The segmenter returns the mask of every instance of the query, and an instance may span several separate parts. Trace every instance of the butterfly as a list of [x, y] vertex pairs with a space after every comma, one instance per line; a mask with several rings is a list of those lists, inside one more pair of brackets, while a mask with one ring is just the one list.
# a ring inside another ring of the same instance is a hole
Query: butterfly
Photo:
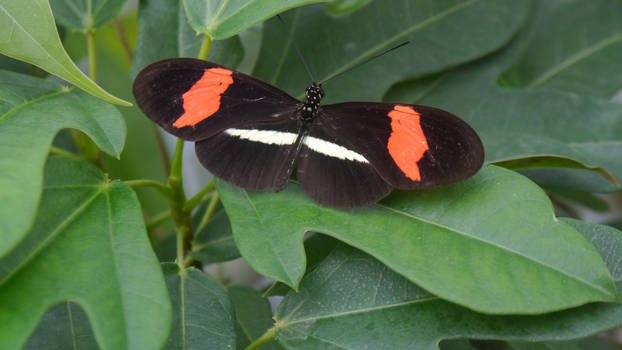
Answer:
[[133, 90], [138, 106], [154, 122], [168, 132], [187, 141], [194, 141], [196, 154], [201, 164], [215, 176], [243, 189], [283, 191], [294, 169], [301, 187], [310, 198], [321, 205], [338, 208], [355, 208], [375, 203], [386, 196], [394, 189], [421, 189], [452, 184], [469, 178], [481, 168], [484, 160], [484, 148], [478, 135], [467, 123], [450, 113], [433, 107], [398, 103], [356, 102], [320, 105], [325, 93], [321, 84], [313, 83], [306, 88], [304, 101], [299, 101], [278, 88], [243, 73], [203, 60], [187, 58], [174, 58], [156, 62], [143, 69], [135, 79]]

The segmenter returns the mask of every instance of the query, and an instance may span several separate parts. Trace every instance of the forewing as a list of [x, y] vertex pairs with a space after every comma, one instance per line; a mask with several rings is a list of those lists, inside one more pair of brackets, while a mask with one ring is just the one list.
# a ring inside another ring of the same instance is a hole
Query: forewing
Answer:
[[197, 156], [203, 166], [216, 176], [234, 185], [251, 190], [279, 190], [283, 188], [278, 179], [286, 181], [296, 156], [294, 145], [298, 131], [298, 121], [294, 118], [285, 118], [279, 121], [259, 123], [247, 123], [234, 128], [229, 128], [196, 143], [195, 148]]
[[189, 58], [174, 58], [156, 62], [143, 69], [135, 79], [133, 90], [137, 103], [146, 115], [165, 130], [174, 135], [190, 141], [202, 140], [229, 128], [249, 122], [278, 120], [296, 110], [299, 101], [280, 90], [255, 78], [210, 62]]
[[351, 149], [363, 155], [372, 165], [384, 180], [396, 188], [405, 189], [424, 188], [451, 184], [469, 178], [481, 168], [484, 160], [484, 150], [478, 135], [467, 123], [450, 113], [433, 107], [387, 103], [360, 103], [352, 102], [323, 106], [318, 115], [318, 121], [332, 136]]
[[330, 135], [322, 125], [315, 125], [311, 130], [309, 135], [304, 139], [302, 149], [298, 159], [297, 178], [306, 194], [321, 205], [340, 208], [353, 208], [375, 203], [390, 193], [392, 186], [385, 182], [374, 168], [364, 156], [343, 145], [339, 139]]

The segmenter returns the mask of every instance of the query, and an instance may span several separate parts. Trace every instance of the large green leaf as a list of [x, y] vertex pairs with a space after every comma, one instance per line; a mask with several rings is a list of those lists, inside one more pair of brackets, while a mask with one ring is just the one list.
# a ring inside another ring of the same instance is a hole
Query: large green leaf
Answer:
[[[622, 107], [618, 104], [593, 97], [543, 89], [529, 90], [506, 89], [498, 85], [500, 74], [517, 59], [531, 36], [537, 36], [538, 32], [532, 33], [533, 23], [508, 48], [485, 59], [427, 79], [398, 85], [384, 96], [386, 100], [430, 105], [451, 111], [465, 120], [479, 133], [486, 149], [486, 160], [492, 162], [534, 157], [555, 157], [575, 160], [589, 168], [605, 168], [619, 183], [622, 178], [622, 163], [618, 161], [622, 155]], [[619, 188], [608, 184], [604, 189]], [[557, 177], [554, 181], [569, 181]], [[613, 64], [607, 69], [615, 69]]]
[[[187, 23], [183, 7], [182, 0], [146, 0], [140, 2], [139, 15], [139, 28], [137, 45], [131, 72], [132, 77], [136, 76], [145, 66], [159, 60], [172, 57], [197, 57], [201, 44], [203, 36], [198, 36]], [[226, 40], [214, 42], [210, 50], [208, 58], [209, 60], [234, 69], [243, 58], [243, 50], [238, 36]]]
[[325, 1], [327, 0], [236, 0], [232, 1], [228, 0], [183, 0], [186, 13], [188, 16], [189, 22], [193, 29], [198, 33], [207, 35], [214, 39], [220, 40], [233, 36], [250, 27], [282, 12], [295, 7], [307, 4]]
[[[606, 303], [595, 303], [568, 310], [543, 315], [525, 316], [495, 316], [480, 314], [442, 300], [430, 294], [391, 271], [384, 265], [359, 251], [343, 245], [338, 249], [334, 250], [316, 269], [305, 277], [298, 292], [289, 292], [279, 306], [275, 315], [278, 341], [288, 349], [412, 349], [425, 350], [438, 349], [438, 342], [443, 339], [465, 337], [480, 339], [507, 339], [527, 341], [543, 341], [576, 339], [622, 324], [622, 305]], [[576, 221], [567, 221], [577, 228], [599, 248], [618, 284], [622, 281], [622, 232], [608, 227]], [[524, 281], [517, 287], [524, 291], [529, 282]], [[451, 252], [437, 256], [452, 259]]]
[[194, 268], [188, 268], [181, 274], [177, 264], [165, 263], [162, 266], [173, 307], [173, 325], [165, 349], [235, 349], [234, 315], [228, 295], [210, 276]]
[[[244, 349], [268, 330], [272, 325], [272, 314], [268, 300], [262, 297], [260, 293], [252, 288], [240, 286], [233, 286], [227, 289], [235, 310], [236, 322], [236, 349], [240, 350]], [[261, 346], [261, 350], [278, 349], [283, 349], [273, 339], [267, 343]]]
[[50, 0], [50, 4], [54, 14], [54, 16], [58, 23], [66, 27], [83, 31], [94, 30], [106, 24], [114, 18], [121, 10], [128, 0]]
[[0, 26], [2, 30], [0, 36], [0, 53], [35, 65], [77, 86], [94, 95], [112, 103], [127, 106], [131, 105], [130, 103], [115, 97], [109, 94], [83, 74], [71, 60], [64, 49], [57, 33], [51, 9], [47, 0], [30, 0], [27, 7], [22, 0], [4, 0], [0, 5]]
[[8, 255], [2, 258], [0, 264], [3, 268], [0, 284], [0, 349], [17, 349], [23, 345], [47, 309], [60, 302], [70, 300], [79, 304], [87, 314], [99, 346], [103, 349], [150, 349], [160, 347], [166, 339], [170, 320], [170, 308], [163, 277], [146, 235], [139, 204], [133, 191], [124, 183], [108, 181], [105, 175], [92, 165], [77, 158], [51, 157], [46, 166], [45, 188], [36, 221], [26, 238]]
[[83, 92], [64, 87], [56, 83], [5, 71], [0, 71], [0, 170], [0, 202], [9, 203], [0, 212], [0, 231], [2, 235], [0, 242], [0, 257], [10, 250], [26, 232], [34, 217], [41, 190], [45, 158], [53, 138], [60, 129], [70, 127], [83, 131], [105, 152], [111, 155], [118, 156], [123, 147], [125, 136], [125, 126], [119, 113], [114, 107]]
[[342, 102], [348, 100], [379, 100], [392, 83], [410, 78], [431, 74], [482, 56], [501, 47], [519, 30], [529, 7], [529, 1], [493, 0], [438, 0], [431, 3], [425, 0], [392, 0], [390, 6], [383, 0], [372, 2], [347, 16], [335, 17], [325, 12], [324, 5], [308, 6], [288, 13], [283, 17], [293, 35], [289, 36], [277, 19], [264, 24], [264, 40], [254, 75], [285, 90], [295, 96], [301, 97], [309, 78], [293, 46], [295, 39], [316, 80], [323, 81], [348, 69], [399, 43], [410, 40], [410, 44], [398, 50], [364, 65], [327, 83], [325, 102]]
[[613, 73], [622, 71], [622, 1], [600, 0], [585, 1], [579, 0], [562, 1], [558, 0], [539, 0], [534, 15], [534, 22], [530, 30], [532, 34], [521, 56], [501, 77], [504, 83], [513, 87], [531, 89], [539, 87], [569, 91], [587, 95], [601, 96], [607, 98], [614, 96], [622, 87], [622, 75]]
[[[293, 183], [282, 193], [249, 192], [217, 181], [223, 203], [231, 221], [236, 245], [249, 265], [262, 274], [296, 288], [306, 267], [302, 241], [303, 234], [308, 231], [325, 233], [373, 255], [391, 268], [436, 295], [473, 309], [489, 313], [542, 313], [600, 300], [606, 301], [618, 299], [615, 287], [604, 264], [594, 247], [570, 226], [555, 219], [550, 201], [540, 188], [522, 176], [499, 167], [487, 166], [471, 179], [453, 186], [416, 192], [398, 192], [380, 204], [354, 210], [345, 211], [317, 206]], [[569, 256], [581, 256], [581, 259], [568, 259]]]

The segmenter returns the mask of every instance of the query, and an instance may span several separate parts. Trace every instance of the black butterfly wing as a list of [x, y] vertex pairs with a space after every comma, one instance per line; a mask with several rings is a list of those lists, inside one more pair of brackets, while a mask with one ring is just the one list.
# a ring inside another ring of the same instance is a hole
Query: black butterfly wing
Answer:
[[333, 136], [321, 125], [315, 125], [304, 140], [298, 160], [297, 178], [306, 194], [321, 205], [340, 208], [354, 208], [374, 203], [390, 193], [392, 186], [385, 182], [374, 168], [364, 156], [344, 146], [339, 138]]
[[295, 142], [298, 136], [299, 122], [294, 118], [285, 118], [277, 121], [257, 123], [246, 123], [234, 128], [230, 128], [195, 143], [195, 149], [199, 160], [203, 166], [216, 176], [230, 183], [243, 188], [253, 190], [266, 190], [271, 189], [277, 191], [284, 188], [291, 173], [296, 156]]
[[425, 106], [388, 103], [359, 103], [353, 102], [322, 106], [316, 122], [343, 145], [359, 153], [368, 160], [382, 178], [393, 187], [404, 189], [425, 188], [451, 184], [469, 178], [481, 168], [484, 160], [484, 151], [481, 141], [476, 133], [467, 123], [450, 113], [436, 108]]
[[250, 122], [262, 122], [278, 120], [290, 117], [295, 111], [300, 102], [277, 88], [252, 77], [207, 61], [189, 58], [174, 58], [156, 62], [143, 69], [135, 79], [133, 90], [137, 103], [144, 113], [152, 120], [168, 132], [189, 141], [201, 140], [238, 125]]

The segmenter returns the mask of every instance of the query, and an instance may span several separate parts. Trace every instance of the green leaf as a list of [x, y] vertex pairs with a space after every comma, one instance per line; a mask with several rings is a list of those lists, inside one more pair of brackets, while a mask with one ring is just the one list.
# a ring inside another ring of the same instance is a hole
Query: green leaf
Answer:
[[78, 304], [70, 302], [62, 302], [51, 308], [46, 312], [33, 334], [24, 347], [25, 350], [37, 350], [42, 349], [53, 350], [76, 349], [98, 349], [96, 341], [88, 320], [87, 316], [84, 311]]
[[[146, 0], [140, 2], [139, 13], [139, 26], [138, 39], [131, 73], [132, 79], [145, 67], [149, 64], [162, 59], [173, 57], [194, 57], [198, 55], [202, 40], [202, 36], [197, 35], [187, 23], [181, 0]], [[208, 58], [209, 60], [234, 69], [243, 59], [243, 50], [240, 39], [236, 36], [227, 40], [214, 42], [210, 50]]]
[[308, 4], [326, 1], [327, 0], [239, 0], [235, 1], [225, 0], [183, 0], [184, 5], [188, 20], [193, 29], [198, 33], [207, 35], [214, 39], [219, 40], [231, 37], [252, 26], [289, 9]]
[[[272, 314], [268, 300], [262, 297], [260, 293], [252, 288], [240, 286], [233, 286], [227, 289], [234, 308], [236, 320], [236, 349], [244, 349], [268, 330], [272, 325]], [[261, 350], [278, 349], [283, 349], [280, 345], [273, 340], [261, 345]]]
[[[340, 248], [335, 250], [311, 273], [303, 279], [298, 293], [293, 291], [286, 295], [276, 311], [277, 340], [288, 349], [346, 348], [351, 349], [377, 349], [390, 347], [396, 349], [408, 348], [421, 350], [436, 349], [439, 341], [449, 338], [506, 339], [535, 342], [576, 339], [620, 325], [622, 321], [622, 304], [595, 303], [559, 312], [529, 316], [499, 316], [479, 314], [431, 295], [390, 270], [375, 259], [342, 244]], [[618, 284], [622, 281], [622, 232], [608, 227], [571, 220], [564, 220], [577, 228], [599, 248]], [[530, 282], [522, 281], [520, 288], [524, 289]], [[454, 258], [448, 253], [438, 257]]]
[[0, 34], [0, 53], [35, 65], [79, 87], [92, 94], [109, 102], [124, 106], [131, 106], [129, 102], [116, 98], [105, 91], [82, 73], [71, 60], [64, 49], [57, 33], [51, 9], [47, 0], [30, 0], [27, 7], [22, 0], [4, 0], [0, 5], [0, 26], [4, 34]]
[[166, 344], [165, 349], [234, 349], [235, 343], [234, 318], [231, 303], [227, 294], [210, 276], [194, 268], [189, 268], [181, 274], [177, 264], [165, 263], [162, 266], [173, 308], [173, 324], [170, 335]]
[[[472, 178], [457, 185], [423, 191], [399, 192], [377, 205], [347, 211], [321, 207], [313, 203], [298, 186], [292, 184], [282, 193], [248, 192], [219, 181], [217, 185], [224, 205], [230, 218], [237, 247], [244, 258], [257, 272], [296, 288], [305, 268], [305, 258], [302, 243], [302, 235], [309, 230], [327, 234], [373, 255], [394, 270], [436, 295], [475, 310], [490, 313], [539, 313], [566, 308], [597, 300], [608, 301], [618, 300], [617, 292], [609, 274], [596, 250], [570, 226], [555, 219], [550, 201], [540, 188], [515, 172], [488, 165]], [[569, 260], [567, 256], [579, 256], [583, 258]]]
[[79, 304], [88, 316], [100, 349], [147, 349], [160, 347], [165, 341], [170, 321], [170, 308], [162, 275], [146, 235], [140, 207], [135, 195], [129, 186], [119, 182], [108, 182], [104, 174], [87, 162], [76, 158], [51, 157], [46, 165], [45, 186], [36, 221], [28, 235], [14, 250], [0, 261], [3, 267], [0, 285], [0, 324], [0, 349], [17, 349], [23, 345], [47, 309], [60, 302], [70, 300]]
[[537, 88], [557, 89], [581, 94], [611, 98], [622, 88], [622, 76], [611, 73], [622, 71], [622, 16], [622, 2], [608, 0], [578, 1], [538, 1], [533, 16], [533, 24], [530, 29], [531, 35], [519, 59], [515, 61], [500, 78], [508, 87], [532, 89]]
[[[234, 242], [230, 222], [224, 209], [220, 206], [213, 215], [208, 225], [203, 228], [195, 234], [195, 239], [192, 245], [192, 250], [191, 254], [193, 258], [205, 264], [228, 261], [241, 257]], [[194, 216], [195, 228], [198, 226], [205, 212], [207, 205], [203, 205]]]
[[84, 31], [94, 30], [106, 24], [119, 14], [127, 0], [50, 0], [50, 4], [55, 18], [59, 24], [69, 28]]
[[[499, 76], [509, 66], [518, 59], [523, 47], [534, 34], [528, 26], [509, 47], [498, 53], [487, 58], [425, 80], [399, 84], [387, 93], [385, 100], [422, 104], [443, 108], [459, 116], [473, 126], [482, 139], [486, 150], [486, 159], [489, 163], [533, 157], [556, 157], [574, 160], [581, 163], [583, 167], [604, 169], [619, 182], [622, 177], [622, 163], [618, 161], [621, 155], [622, 143], [619, 136], [622, 132], [622, 108], [617, 104], [593, 97], [552, 90], [522, 90], [506, 89], [498, 85]], [[568, 181], [558, 177], [553, 181]], [[618, 188], [608, 184], [606, 189]]]
[[283, 89], [294, 96], [302, 97], [304, 84], [310, 80], [292, 44], [296, 41], [316, 80], [320, 82], [335, 76], [381, 52], [410, 39], [410, 44], [362, 66], [323, 85], [326, 91], [325, 103], [359, 100], [379, 100], [389, 87], [395, 82], [431, 74], [480, 57], [500, 48], [519, 30], [529, 7], [529, 1], [493, 0], [435, 0], [433, 7], [427, 0], [393, 0], [390, 7], [384, 0], [372, 2], [347, 16], [335, 17], [326, 13], [324, 6], [308, 6], [288, 13], [282, 16], [292, 35], [287, 34], [279, 20], [273, 20], [264, 24], [264, 38], [254, 75]]
[[26, 232], [34, 217], [41, 190], [44, 163], [50, 145], [54, 137], [60, 129], [69, 127], [78, 129], [84, 132], [105, 152], [111, 155], [118, 156], [123, 147], [125, 136], [125, 126], [119, 113], [114, 107], [83, 92], [64, 87], [56, 83], [5, 71], [0, 71], [0, 163], [0, 169], [11, 169], [0, 173], [0, 203], [12, 203], [0, 211], [0, 231], [2, 235], [0, 242], [0, 256], [6, 254], [21, 238]]

